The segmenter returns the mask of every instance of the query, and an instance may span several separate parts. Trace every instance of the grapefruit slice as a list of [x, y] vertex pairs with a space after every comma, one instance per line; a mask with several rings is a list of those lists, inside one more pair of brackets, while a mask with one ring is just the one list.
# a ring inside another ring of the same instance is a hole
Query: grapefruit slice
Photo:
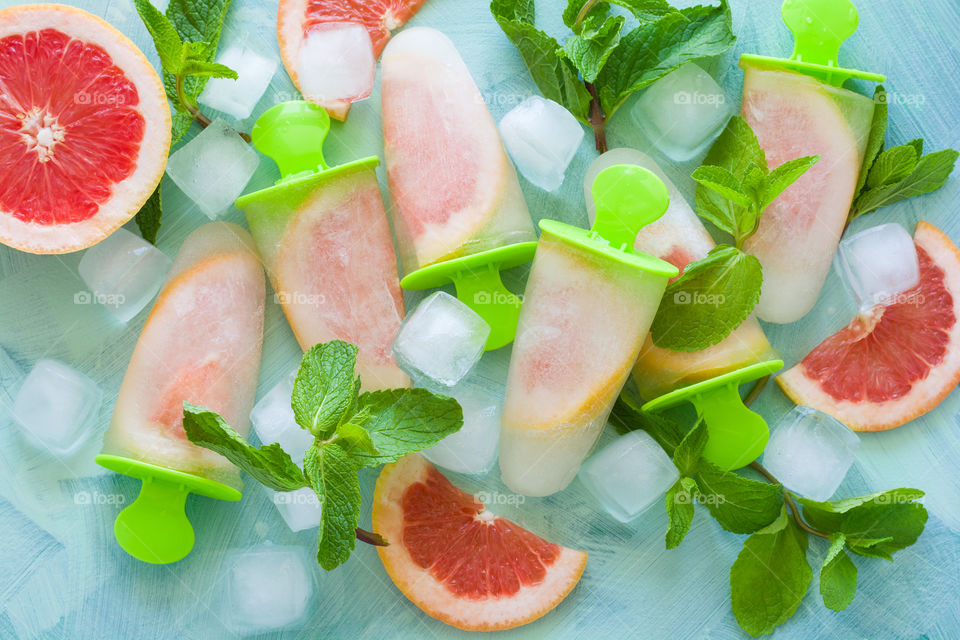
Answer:
[[94, 245], [130, 219], [148, 199], [162, 177], [170, 144], [170, 113], [162, 83], [149, 62], [130, 40], [99, 17], [63, 4], [20, 5], [0, 11], [0, 242], [30, 253], [66, 253]]
[[943, 232], [929, 223], [920, 221], [914, 235], [920, 266], [921, 282], [889, 303], [878, 305], [857, 315], [849, 325], [820, 344], [799, 363], [778, 377], [777, 382], [794, 402], [818, 409], [835, 417], [855, 431], [878, 431], [897, 427], [931, 410], [960, 382], [960, 258], [960, 250]]
[[[312, 94], [300, 80], [301, 49], [312, 34], [321, 34], [321, 38], [328, 36], [331, 45], [342, 45], [350, 40], [341, 37], [338, 27], [354, 24], [362, 25], [369, 35], [374, 60], [379, 56], [392, 32], [400, 27], [415, 14], [425, 0], [279, 0], [277, 34], [282, 59], [290, 78], [308, 100]], [[365, 90], [357, 91], [353, 83], [344, 83], [345, 94], [336, 99], [327, 96], [313, 101], [325, 107], [331, 116], [339, 120], [345, 120], [352, 102], [367, 97], [373, 85], [374, 75], [370, 73], [369, 82], [364, 84]], [[348, 67], [365, 66], [366, 53], [358, 49], [351, 49], [344, 52], [351, 57], [340, 64]], [[313, 61], [317, 66], [336, 64], [335, 60], [328, 58]], [[314, 45], [318, 51], [327, 47]]]
[[742, 115], [754, 130], [771, 169], [791, 159], [819, 154], [820, 160], [777, 198], [765, 211], [755, 235], [747, 240], [744, 250], [757, 256], [763, 265], [763, 288], [755, 313], [761, 320], [778, 323], [797, 321], [812, 308], [824, 283], [845, 224], [857, 181], [872, 118], [874, 104], [871, 99], [848, 90], [827, 86], [812, 78], [800, 74], [746, 67], [743, 96]]
[[494, 515], [479, 500], [455, 487], [420, 455], [414, 454], [384, 468], [376, 484], [373, 509], [373, 528], [390, 542], [389, 546], [377, 548], [389, 577], [403, 594], [427, 614], [460, 629], [483, 631], [510, 629], [536, 620], [555, 608], [577, 584], [586, 566], [587, 553], [550, 543], [509, 521]]

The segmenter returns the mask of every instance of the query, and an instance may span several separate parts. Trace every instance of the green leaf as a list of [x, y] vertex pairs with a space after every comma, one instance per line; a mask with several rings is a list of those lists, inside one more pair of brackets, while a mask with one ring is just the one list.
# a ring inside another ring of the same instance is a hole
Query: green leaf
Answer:
[[911, 145], [904, 145], [888, 149], [880, 153], [867, 178], [866, 186], [870, 189], [889, 185], [900, 181], [913, 172], [919, 160], [916, 148]]
[[353, 412], [359, 389], [359, 382], [354, 375], [358, 348], [354, 345], [341, 341], [331, 341], [315, 345], [303, 356], [295, 381], [292, 396], [292, 406], [297, 423], [315, 435], [324, 439], [329, 438], [339, 424]]
[[154, 192], [136, 215], [136, 222], [143, 238], [155, 246], [159, 229], [161, 225], [162, 211], [161, 184], [158, 184]]
[[356, 467], [348, 453], [336, 443], [321, 445], [316, 444], [307, 451], [304, 462], [304, 469], [319, 499], [321, 510], [321, 519], [318, 542], [318, 561], [325, 570], [331, 570], [344, 563], [349, 557], [355, 545], [357, 523], [360, 516], [361, 494]]
[[696, 482], [690, 477], [682, 477], [668, 491], [665, 498], [665, 503], [669, 521], [665, 539], [666, 549], [673, 549], [680, 544], [691, 526], [694, 515], [694, 501], [696, 500], [697, 488]]
[[574, 34], [567, 38], [561, 50], [562, 56], [569, 60], [580, 73], [585, 82], [594, 82], [601, 69], [620, 41], [620, 33], [625, 21], [624, 16], [610, 16], [597, 27], [587, 22], [579, 34]]
[[835, 611], [842, 611], [851, 603], [855, 596], [857, 587], [857, 568], [844, 550], [845, 542], [845, 537], [842, 532], [831, 536], [831, 546], [821, 568], [819, 590], [825, 606]]
[[863, 497], [833, 502], [818, 502], [803, 498], [797, 498], [803, 506], [803, 519], [815, 529], [828, 533], [842, 533], [846, 536], [850, 550], [864, 556], [889, 558], [897, 551], [912, 545], [923, 531], [928, 515], [923, 505], [913, 501], [924, 495], [917, 489], [896, 489], [871, 494]]
[[[873, 166], [867, 179], [867, 186], [854, 201], [848, 220], [852, 220], [882, 207], [887, 206], [908, 198], [932, 192], [943, 186], [953, 170], [959, 153], [951, 148], [922, 156], [910, 173], [896, 181], [892, 181], [897, 171], [901, 171], [910, 152], [916, 152], [917, 145], [913, 142], [903, 147], [897, 147], [884, 151]], [[884, 185], [870, 188], [871, 183]], [[885, 157], [887, 161], [881, 164], [880, 160]], [[897, 151], [907, 148], [911, 151]]]
[[[733, 175], [729, 170], [723, 167], [707, 165], [702, 165], [695, 170], [691, 176], [696, 182], [723, 197], [743, 207], [750, 207], [753, 199], [744, 191], [740, 180]], [[736, 234], [736, 228], [718, 227], [732, 234]]]
[[493, 0], [490, 6], [491, 12], [506, 36], [517, 48], [537, 87], [545, 97], [562, 105], [581, 121], [587, 122], [591, 97], [571, 63], [558, 55], [559, 43], [553, 38], [533, 26], [534, 16], [534, 0]]
[[618, 398], [612, 411], [609, 420], [620, 433], [641, 429], [649, 433], [671, 457], [675, 452], [689, 430], [678, 422], [659, 414], [648, 414], [640, 411], [625, 394], [621, 394]]
[[[794, 614], [805, 594], [812, 578], [812, 570], [806, 559], [807, 533], [799, 528], [790, 519], [774, 532], [753, 534], [744, 542], [744, 547], [731, 568], [731, 605], [739, 625], [752, 636], [768, 634]], [[787, 519], [784, 512], [780, 518]]]
[[668, 285], [651, 328], [653, 342], [661, 348], [689, 352], [698, 351], [722, 341], [748, 317], [759, 299], [762, 280], [762, 268], [758, 259], [731, 246], [721, 245], [711, 250], [705, 258], [688, 264], [681, 277]]
[[352, 422], [348, 422], [342, 424], [337, 427], [336, 434], [338, 437], [338, 442], [349, 452], [354, 454], [363, 452], [362, 453], [374, 455], [378, 453], [369, 434], [364, 427], [359, 424]]
[[238, 79], [238, 73], [227, 66], [217, 63], [207, 62], [199, 60], [189, 59], [184, 62], [183, 69], [183, 73], [192, 76]]
[[454, 399], [432, 393], [422, 388], [397, 389], [364, 393], [359, 398], [360, 411], [370, 413], [362, 426], [369, 434], [376, 453], [354, 452], [354, 458], [360, 466], [375, 466], [386, 463], [394, 462], [405, 455], [425, 449], [460, 429], [463, 422], [462, 409]]
[[916, 156], [919, 158], [923, 155], [924, 141], [922, 138], [917, 138], [908, 142], [907, 145], [914, 148], [916, 152]]
[[665, 0], [609, 0], [609, 2], [596, 2], [592, 0], [570, 0], [562, 15], [563, 21], [566, 26], [577, 32], [576, 22], [581, 11], [588, 2], [593, 5], [580, 21], [581, 25], [589, 19], [605, 18], [608, 14], [610, 4], [618, 5], [630, 11], [637, 20], [641, 22], [655, 21], [664, 15], [678, 11]]
[[673, 453], [673, 461], [682, 475], [691, 475], [698, 470], [702, 453], [706, 445], [709, 436], [704, 422], [700, 419], [686, 435]]
[[163, 69], [172, 74], [179, 74], [183, 47], [183, 42], [174, 25], [165, 15], [158, 10], [147, 0], [134, 0], [134, 5], [152, 39]]
[[763, 211], [788, 187], [798, 179], [819, 160], [819, 156], [806, 156], [787, 161], [771, 171], [767, 176], [762, 185], [759, 196], [759, 211]]
[[[858, 180], [854, 194], [854, 200], [860, 194], [866, 182], [869, 173], [878, 155], [883, 148], [888, 121], [888, 109], [885, 88], [879, 84], [875, 89], [873, 100], [875, 107], [864, 155], [864, 159], [858, 176]], [[917, 155], [921, 155], [921, 150], [918, 150]]]
[[[724, 168], [741, 183], [747, 181], [747, 176], [752, 176], [749, 186], [759, 186], [767, 173], [767, 167], [765, 155], [751, 127], [741, 116], [734, 116], [728, 122], [724, 130], [714, 143], [704, 159], [703, 165]], [[746, 213], [743, 207], [729, 200], [715, 191], [698, 185], [696, 192], [695, 205], [698, 215], [709, 221], [718, 228], [736, 236], [739, 229], [749, 226], [740, 222], [741, 217]]]
[[723, 53], [733, 45], [736, 39], [732, 32], [730, 10], [726, 0], [721, 0], [719, 6], [696, 6], [667, 13], [653, 22], [643, 22], [623, 37], [597, 78], [598, 94], [604, 112], [609, 119], [629, 96], [686, 63]]
[[276, 443], [257, 448], [247, 442], [216, 413], [200, 406], [184, 402], [183, 426], [189, 441], [196, 445], [209, 449], [221, 455], [265, 486], [276, 491], [291, 491], [310, 485], [299, 468], [291, 459], [289, 455]]
[[726, 472], [705, 460], [701, 460], [699, 470], [694, 476], [702, 496], [701, 501], [723, 528], [731, 532], [743, 534], [755, 532], [774, 521], [782, 511], [784, 505], [783, 486], [748, 479], [733, 472]]

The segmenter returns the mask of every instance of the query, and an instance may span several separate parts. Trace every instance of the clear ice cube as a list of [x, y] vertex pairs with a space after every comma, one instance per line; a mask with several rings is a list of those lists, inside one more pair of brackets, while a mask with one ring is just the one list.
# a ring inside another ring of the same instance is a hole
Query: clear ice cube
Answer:
[[505, 145], [518, 170], [528, 181], [547, 191], [554, 191], [562, 185], [566, 170], [577, 151], [584, 136], [584, 129], [571, 113], [556, 102], [537, 96], [533, 96], [525, 100], [506, 114], [500, 122], [499, 129]]
[[295, 463], [302, 466], [305, 452], [314, 443], [314, 438], [310, 432], [297, 425], [291, 405], [291, 398], [295, 376], [295, 372], [285, 378], [266, 393], [255, 405], [250, 415], [251, 424], [262, 444], [278, 443], [283, 450], [288, 453]]
[[632, 109], [633, 120], [651, 143], [663, 153], [677, 162], [685, 162], [702, 153], [720, 133], [732, 113], [732, 109], [722, 89], [707, 72], [694, 63], [687, 63], [651, 84], [639, 98]]
[[295, 532], [318, 527], [321, 521], [321, 505], [315, 492], [312, 488], [309, 487], [288, 492], [273, 492], [272, 499], [278, 510], [291, 531]]
[[13, 405], [13, 416], [20, 425], [28, 439], [39, 448], [45, 449], [56, 456], [66, 456], [86, 442], [91, 435], [102, 401], [102, 391], [92, 379], [57, 360], [44, 359], [37, 362], [22, 384]]
[[239, 74], [237, 79], [223, 78], [211, 78], [198, 98], [199, 103], [210, 108], [229, 115], [238, 120], [243, 120], [251, 115], [270, 83], [277, 69], [276, 59], [266, 57], [244, 45], [232, 45], [217, 56], [216, 62], [228, 66]]
[[763, 466], [782, 482], [785, 487], [813, 500], [822, 501], [828, 500], [840, 485], [854, 461], [860, 443], [857, 435], [842, 423], [828, 415], [806, 406], [799, 405], [794, 407], [778, 421], [773, 430], [763, 456]]
[[79, 274], [89, 288], [90, 292], [78, 292], [75, 298], [78, 303], [97, 302], [103, 305], [122, 322], [127, 322], [137, 315], [157, 294], [172, 263], [170, 259], [155, 247], [130, 231], [120, 228], [100, 243], [86, 250], [78, 266]]
[[217, 119], [191, 140], [171, 155], [166, 168], [167, 174], [188, 197], [212, 220], [232, 206], [236, 198], [240, 195], [259, 165], [260, 159], [256, 151], [222, 120]]
[[222, 616], [237, 633], [253, 633], [279, 629], [293, 624], [302, 619], [314, 594], [314, 584], [307, 554], [299, 547], [265, 544], [250, 549], [230, 551], [224, 559], [227, 567], [226, 606]]
[[869, 228], [843, 240], [840, 244], [837, 256], [840, 274], [849, 289], [853, 294], [861, 310], [895, 298], [916, 286], [920, 279], [918, 258], [914, 241], [905, 228], [895, 222]]
[[306, 35], [299, 51], [297, 69], [300, 89], [306, 99], [322, 103], [340, 100], [353, 101], [369, 96], [374, 84], [376, 62], [371, 39], [366, 29], [360, 24], [345, 22], [341, 23], [327, 23], [313, 27]]
[[600, 503], [613, 517], [622, 522], [628, 522], [636, 517], [652, 504], [660, 500], [668, 489], [680, 478], [675, 465], [659, 444], [648, 434], [642, 431], [634, 431], [621, 436], [589, 458], [583, 465], [579, 473], [581, 481]]
[[492, 468], [497, 458], [505, 386], [472, 374], [452, 388], [433, 390], [456, 399], [463, 409], [463, 427], [457, 432], [448, 436], [435, 445], [426, 449], [421, 453], [431, 462], [446, 469], [465, 474], [485, 474]]
[[393, 353], [400, 367], [413, 377], [425, 377], [447, 386], [453, 386], [463, 378], [479, 360], [490, 332], [490, 327], [480, 316], [456, 298], [442, 291], [428, 296], [403, 321], [393, 343]]

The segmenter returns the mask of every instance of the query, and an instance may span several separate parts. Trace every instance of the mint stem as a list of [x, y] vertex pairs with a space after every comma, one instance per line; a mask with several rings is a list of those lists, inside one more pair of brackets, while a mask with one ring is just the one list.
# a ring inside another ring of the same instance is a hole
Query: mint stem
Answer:
[[[205, 128], [211, 124], [211, 120], [200, 111], [198, 106], [188, 99], [184, 91], [183, 85], [184, 75], [176, 75], [176, 90], [179, 101], [182, 106], [201, 127]], [[251, 139], [250, 135], [243, 132], [236, 132], [245, 142], [250, 143]]]
[[[799, 527], [810, 534], [826, 539], [830, 539], [830, 536], [809, 526], [801, 517], [799, 508], [790, 492], [784, 489], [784, 495], [785, 501], [794, 519]], [[748, 466], [763, 475], [768, 481], [774, 484], [783, 484], [759, 463], [755, 461]]]
[[582, 23], [591, 10], [597, 5], [600, 0], [587, 0], [587, 2], [582, 6], [575, 19], [574, 23], [571, 27], [571, 30], [575, 33], [579, 34], [581, 29]]
[[356, 530], [356, 538], [360, 541], [375, 546], [389, 546], [389, 542], [377, 533], [370, 532], [358, 527]]
[[608, 150], [605, 131], [605, 118], [598, 96], [595, 86], [591, 83], [584, 83], [591, 96], [589, 121], [594, 131], [596, 148], [601, 154]]

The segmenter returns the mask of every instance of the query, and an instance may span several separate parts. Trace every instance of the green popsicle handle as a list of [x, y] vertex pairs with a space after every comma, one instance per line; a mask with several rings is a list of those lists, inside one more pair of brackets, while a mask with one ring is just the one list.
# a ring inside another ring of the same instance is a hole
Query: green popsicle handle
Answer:
[[709, 438], [703, 453], [704, 458], [725, 470], [737, 469], [747, 465], [758, 457], [762, 453], [769, 438], [769, 429], [764, 419], [742, 403], [737, 383], [729, 383], [689, 399], [705, 423]]
[[257, 149], [274, 160], [278, 166], [282, 176], [281, 181], [328, 168], [322, 153], [322, 147], [330, 128], [330, 119], [325, 109], [317, 105], [304, 101], [289, 101], [273, 106], [258, 118], [252, 130], [251, 139]]
[[858, 26], [858, 13], [851, 0], [784, 0], [781, 10], [783, 20], [794, 36], [793, 60], [828, 66], [839, 66], [838, 60], [840, 47], [845, 40], [852, 36]]
[[472, 271], [455, 273], [451, 275], [456, 291], [458, 299], [483, 318], [490, 326], [490, 334], [485, 344], [485, 350], [493, 350], [509, 344], [514, 339], [521, 306], [521, 298], [509, 291], [503, 284], [498, 265], [488, 264]]
[[669, 193], [665, 185], [655, 174], [640, 166], [624, 164], [609, 167], [597, 174], [592, 186], [592, 195], [596, 208], [596, 217], [590, 232], [607, 241], [611, 246], [623, 250], [631, 249], [638, 233], [643, 227], [660, 218], [666, 212], [669, 202]]

